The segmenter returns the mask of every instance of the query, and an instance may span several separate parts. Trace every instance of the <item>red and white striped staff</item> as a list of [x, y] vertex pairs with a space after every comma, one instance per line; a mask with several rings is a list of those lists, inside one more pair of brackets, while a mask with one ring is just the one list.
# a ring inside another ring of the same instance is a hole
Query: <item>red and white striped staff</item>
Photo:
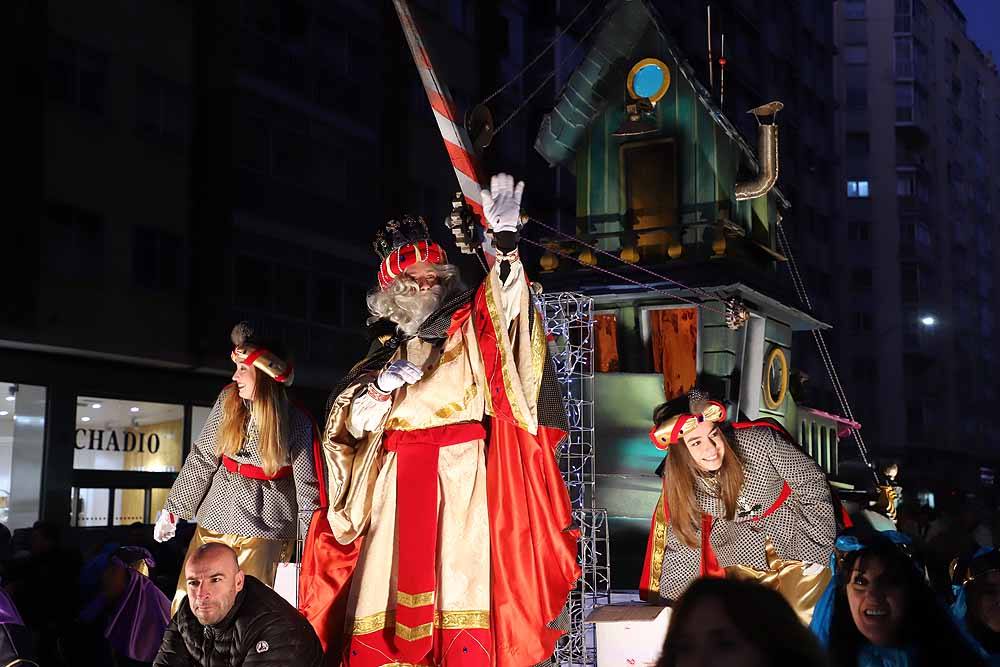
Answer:
[[[481, 192], [482, 172], [466, 130], [457, 120], [458, 116], [447, 88], [438, 77], [406, 0], [392, 0], [398, 15], [420, 77], [429, 101], [438, 127], [451, 161], [462, 192], [468, 205], [484, 224]], [[483, 243], [484, 250], [492, 251], [488, 243]]]

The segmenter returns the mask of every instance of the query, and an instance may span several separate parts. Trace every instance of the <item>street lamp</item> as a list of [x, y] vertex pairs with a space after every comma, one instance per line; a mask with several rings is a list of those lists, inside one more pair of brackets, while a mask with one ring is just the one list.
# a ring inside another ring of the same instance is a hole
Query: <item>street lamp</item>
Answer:
[[934, 327], [937, 323], [937, 319], [932, 315], [922, 315], [919, 320], [920, 324], [925, 327], [930, 328]]

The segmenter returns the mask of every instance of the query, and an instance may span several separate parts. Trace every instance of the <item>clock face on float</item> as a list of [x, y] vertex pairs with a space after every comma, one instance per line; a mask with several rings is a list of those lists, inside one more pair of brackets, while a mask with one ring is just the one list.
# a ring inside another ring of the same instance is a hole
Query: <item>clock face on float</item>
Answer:
[[765, 404], [770, 410], [779, 409], [783, 403], [787, 393], [789, 380], [789, 371], [786, 357], [782, 348], [773, 348], [768, 356], [766, 361], [763, 382], [763, 396]]

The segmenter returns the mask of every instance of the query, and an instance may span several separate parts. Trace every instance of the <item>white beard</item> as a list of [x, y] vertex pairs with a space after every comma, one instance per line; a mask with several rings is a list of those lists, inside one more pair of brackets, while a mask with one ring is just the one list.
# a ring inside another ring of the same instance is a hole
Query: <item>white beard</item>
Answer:
[[438, 285], [422, 291], [416, 281], [406, 274], [399, 275], [387, 288], [370, 293], [367, 298], [368, 307], [373, 316], [368, 323], [385, 318], [396, 324], [399, 331], [407, 335], [414, 335], [429, 316], [449, 298], [464, 289], [458, 277], [457, 268], [451, 265], [438, 266]]
[[430, 314], [439, 308], [442, 302], [442, 289], [439, 285], [413, 294], [403, 294], [393, 295], [392, 302], [392, 312], [389, 316], [390, 320], [396, 323], [399, 330], [408, 335], [414, 335]]
[[423, 291], [398, 287], [394, 284], [390, 289], [369, 295], [368, 300], [369, 309], [373, 314], [372, 320], [387, 319], [395, 323], [399, 331], [407, 335], [414, 335], [430, 314], [439, 308], [443, 301], [443, 288], [439, 285]]

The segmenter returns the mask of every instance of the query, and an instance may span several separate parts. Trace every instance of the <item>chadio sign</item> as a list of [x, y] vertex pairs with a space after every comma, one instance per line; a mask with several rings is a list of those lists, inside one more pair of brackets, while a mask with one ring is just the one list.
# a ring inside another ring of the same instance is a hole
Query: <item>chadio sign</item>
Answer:
[[120, 431], [99, 429], [89, 429], [77, 428], [75, 432], [75, 440], [74, 447], [78, 450], [89, 450], [148, 453], [154, 454], [158, 452], [160, 447], [160, 437], [156, 432], [146, 433], [124, 430]]

